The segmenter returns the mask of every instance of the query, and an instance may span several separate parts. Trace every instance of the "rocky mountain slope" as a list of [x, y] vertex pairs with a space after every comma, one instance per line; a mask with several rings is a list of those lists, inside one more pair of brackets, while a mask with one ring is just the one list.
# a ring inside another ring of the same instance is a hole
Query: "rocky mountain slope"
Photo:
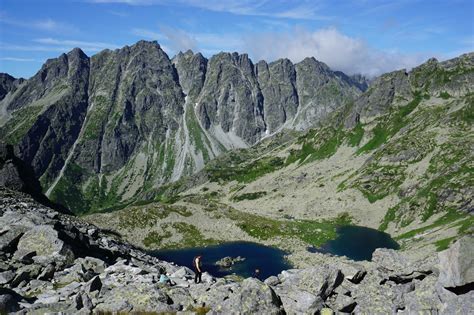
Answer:
[[[473, 237], [464, 237], [445, 251], [426, 260], [414, 261], [393, 250], [379, 249], [374, 252], [372, 262], [357, 263], [340, 258], [319, 254], [321, 263], [308, 269], [291, 269], [262, 281], [251, 277], [237, 281], [224, 278], [215, 278], [205, 272], [202, 284], [193, 284], [193, 271], [147, 255], [140, 250], [124, 243], [116, 236], [71, 216], [61, 214], [34, 201], [26, 195], [0, 187], [0, 312], [18, 312], [32, 314], [59, 312], [85, 314], [111, 312], [147, 312], [156, 313], [184, 311], [191, 314], [278, 314], [339, 313], [372, 314], [435, 312], [439, 314], [469, 314], [474, 302]], [[159, 283], [160, 268], [174, 282], [173, 286]]]
[[207, 59], [190, 51], [178, 54], [171, 60], [156, 42], [140, 41], [134, 45], [115, 50], [105, 50], [89, 58], [78, 48], [55, 59], [48, 60], [37, 74], [22, 83], [6, 75], [2, 76], [0, 104], [0, 137], [15, 145], [17, 154], [27, 163], [31, 164], [40, 180], [46, 195], [76, 212], [104, 209], [132, 201], [137, 194], [202, 169], [205, 163], [229, 149], [247, 147], [284, 128], [302, 130], [315, 125], [337, 108], [361, 94], [366, 85], [358, 79], [331, 70], [324, 64], [310, 57], [295, 65], [287, 60], [279, 60], [269, 64], [263, 61], [254, 65], [247, 55], [221, 53]]
[[[353, 102], [334, 112], [324, 126], [303, 133], [283, 132], [262, 141], [250, 148], [229, 152], [208, 163], [199, 173], [141, 196], [146, 200], [114, 213], [91, 215], [86, 220], [122, 233], [127, 239], [137, 245], [151, 248], [189, 246], [191, 241], [200, 245], [229, 240], [248, 240], [276, 246], [290, 251], [289, 259], [299, 267], [314, 265], [314, 256], [305, 251], [308, 246], [317, 246], [334, 237], [336, 224], [349, 222], [389, 232], [409, 255], [423, 257], [444, 249], [462, 235], [471, 234], [474, 221], [473, 186], [473, 111], [474, 54], [470, 53], [445, 62], [430, 60], [409, 72], [397, 71], [382, 76], [374, 81], [368, 90]], [[151, 224], [142, 225], [143, 220]], [[220, 230], [215, 226], [226, 226]]]

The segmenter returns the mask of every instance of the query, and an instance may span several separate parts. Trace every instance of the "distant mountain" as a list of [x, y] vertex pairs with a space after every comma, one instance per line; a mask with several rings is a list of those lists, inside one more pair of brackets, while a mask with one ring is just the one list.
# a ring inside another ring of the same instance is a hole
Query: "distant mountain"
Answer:
[[47, 196], [77, 212], [104, 209], [133, 200], [137, 194], [173, 181], [202, 169], [207, 162], [232, 148], [246, 148], [283, 129], [305, 130], [318, 124], [334, 111], [359, 96], [368, 86], [362, 78], [350, 77], [331, 69], [313, 58], [308, 58], [297, 64], [284, 59], [269, 63], [261, 61], [254, 65], [246, 54], [220, 53], [208, 59], [192, 52], [180, 53], [171, 60], [156, 42], [140, 41], [134, 45], [115, 50], [105, 50], [90, 58], [77, 48], [68, 53], [47, 61], [38, 73], [28, 80], [17, 80], [7, 75], [0, 76], [0, 137], [13, 145], [18, 156], [33, 167]]

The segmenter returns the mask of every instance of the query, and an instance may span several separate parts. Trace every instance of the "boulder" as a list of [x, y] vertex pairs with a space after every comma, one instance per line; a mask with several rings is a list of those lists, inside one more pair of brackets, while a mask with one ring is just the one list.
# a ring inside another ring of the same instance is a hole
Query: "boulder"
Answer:
[[48, 264], [43, 270], [40, 274], [37, 279], [40, 280], [44, 280], [46, 281], [51, 279], [54, 275], [56, 269], [55, 264]]
[[240, 256], [235, 257], [227, 256], [215, 262], [215, 265], [226, 268], [229, 268], [236, 263], [240, 262], [245, 261], [245, 258]]
[[172, 274], [171, 275], [172, 278], [182, 278], [187, 277], [185, 278], [194, 277], [195, 273], [190, 269], [186, 267], [182, 267], [180, 268]]
[[24, 233], [27, 229], [25, 227], [21, 226], [9, 225], [11, 226], [6, 226], [0, 233], [0, 251], [7, 252], [11, 252], [15, 251], [18, 243], [20, 239]]
[[324, 302], [322, 298], [306, 291], [300, 290], [291, 290], [285, 293], [281, 292], [280, 297], [284, 308], [287, 312], [299, 314], [315, 314], [321, 310], [324, 306]]
[[438, 253], [440, 272], [438, 282], [444, 287], [451, 287], [449, 288], [464, 286], [471, 283], [474, 283], [474, 236], [464, 236], [452, 245], [446, 250]]
[[352, 297], [344, 295], [337, 295], [337, 296], [334, 303], [333, 304], [335, 309], [340, 312], [347, 313], [351, 313], [354, 309], [357, 304], [355, 300]]
[[398, 270], [406, 270], [410, 266], [410, 262], [404, 255], [397, 251], [392, 249], [381, 248], [377, 248], [372, 255], [372, 262], [379, 266], [383, 268], [391, 271]]
[[14, 272], [10, 270], [9, 271], [5, 271], [0, 273], [0, 285], [4, 285], [12, 281], [15, 277], [15, 272]]
[[264, 283], [270, 286], [274, 286], [280, 283], [280, 281], [278, 277], [275, 276], [272, 276], [268, 277], [268, 278], [264, 280]]
[[0, 314], [15, 312], [19, 310], [20, 308], [19, 302], [21, 301], [21, 296], [20, 296], [16, 293], [13, 291], [5, 289], [0, 288]]
[[59, 238], [58, 233], [51, 225], [41, 225], [32, 228], [23, 235], [19, 241], [17, 250], [15, 253], [15, 257], [20, 257], [26, 253], [35, 252], [37, 256], [50, 259], [52, 256], [65, 262], [72, 263], [74, 256], [73, 252], [67, 244]]
[[139, 284], [129, 284], [131, 285], [111, 288], [101, 293], [98, 303], [94, 309], [95, 312], [131, 312], [132, 310], [138, 310], [141, 312], [148, 312], [163, 313], [175, 311], [177, 310], [168, 304], [172, 302], [166, 294], [154, 286], [143, 285]]
[[281, 300], [275, 293], [272, 288], [260, 281], [254, 278], [248, 278], [243, 280], [237, 290], [229, 291], [227, 299], [215, 299], [211, 297], [216, 290], [211, 289], [208, 293], [209, 296], [207, 305], [213, 310], [219, 313], [224, 313], [229, 314], [233, 313], [248, 314], [283, 314], [283, 310]]

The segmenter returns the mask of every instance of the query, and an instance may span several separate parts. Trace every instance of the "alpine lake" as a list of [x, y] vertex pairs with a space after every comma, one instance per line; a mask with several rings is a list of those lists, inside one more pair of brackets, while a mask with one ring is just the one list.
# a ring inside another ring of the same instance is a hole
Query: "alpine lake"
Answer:
[[[164, 250], [152, 251], [151, 254], [161, 259], [192, 268], [192, 262], [194, 257], [198, 255], [202, 255], [203, 270], [208, 272], [212, 275], [218, 277], [222, 277], [234, 274], [243, 277], [248, 277], [253, 276], [256, 269], [260, 270], [258, 277], [262, 280], [270, 276], [279, 274], [281, 271], [293, 268], [285, 258], [286, 252], [277, 248], [250, 242], [237, 241], [239, 242], [228, 242], [217, 245], [179, 249]], [[338, 256], [346, 256], [355, 261], [370, 260], [375, 249], [382, 248], [399, 249], [399, 245], [391, 238], [389, 234], [370, 228], [350, 225], [348, 226], [342, 226], [337, 229], [337, 238], [327, 242], [320, 247], [308, 247], [307, 250], [313, 253], [326, 253]], [[223, 267], [216, 265], [216, 261], [228, 256], [234, 258], [239, 256], [246, 259], [238, 262], [228, 268]]]

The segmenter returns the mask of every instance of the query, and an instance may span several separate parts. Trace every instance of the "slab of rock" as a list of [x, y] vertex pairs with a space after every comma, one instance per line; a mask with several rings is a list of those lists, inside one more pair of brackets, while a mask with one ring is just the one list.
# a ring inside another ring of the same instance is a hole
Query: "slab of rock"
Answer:
[[221, 300], [212, 298], [212, 293], [216, 291], [211, 289], [208, 293], [210, 295], [208, 299], [210, 308], [219, 313], [232, 314], [230, 313], [247, 314], [284, 314], [280, 298], [276, 295], [272, 288], [260, 281], [254, 278], [248, 278], [241, 282], [239, 289], [229, 293], [228, 298]]
[[0, 285], [4, 285], [10, 282], [14, 279], [15, 275], [15, 272], [11, 271], [5, 271], [0, 273]]
[[460, 287], [474, 282], [474, 236], [464, 236], [452, 245], [447, 250], [443, 251], [438, 254], [440, 267], [439, 282], [443, 287]]
[[403, 255], [399, 252], [395, 250], [391, 249], [381, 248], [377, 248], [372, 255], [372, 261], [379, 266], [392, 271], [399, 270], [406, 270], [411, 264], [407, 257]]
[[21, 237], [27, 229], [25, 227], [21, 226], [17, 226], [11, 225], [12, 226], [8, 226], [1, 232], [0, 233], [0, 251], [7, 252], [12, 252], [15, 250], [18, 243]]
[[15, 253], [15, 257], [20, 257], [26, 253], [35, 252], [37, 256], [49, 257], [54, 256], [66, 261], [72, 262], [74, 259], [74, 255], [69, 246], [59, 239], [58, 232], [51, 225], [41, 225], [32, 228], [23, 235], [19, 241], [17, 250]]

